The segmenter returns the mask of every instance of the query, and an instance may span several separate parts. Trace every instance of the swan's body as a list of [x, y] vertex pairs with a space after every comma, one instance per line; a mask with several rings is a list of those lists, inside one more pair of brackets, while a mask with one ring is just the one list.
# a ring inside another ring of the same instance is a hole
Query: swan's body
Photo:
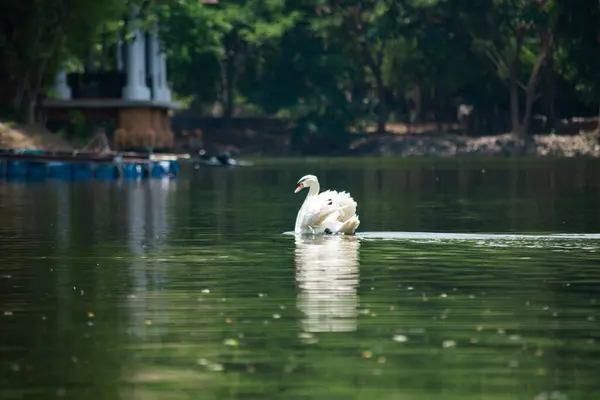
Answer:
[[353, 235], [360, 223], [359, 219], [356, 213], [357, 204], [348, 192], [329, 190], [319, 193], [320, 187], [317, 177], [313, 175], [306, 175], [299, 180], [295, 193], [305, 188], [309, 188], [307, 196], [297, 215], [295, 226], [295, 233], [300, 234], [338, 234]]

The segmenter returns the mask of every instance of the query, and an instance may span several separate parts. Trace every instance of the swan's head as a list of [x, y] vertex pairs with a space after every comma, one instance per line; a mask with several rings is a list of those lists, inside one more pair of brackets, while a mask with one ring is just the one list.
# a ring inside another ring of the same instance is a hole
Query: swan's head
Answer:
[[304, 175], [297, 183], [297, 187], [294, 192], [295, 194], [304, 188], [307, 188], [312, 186], [318, 184], [318, 181], [316, 176], [312, 175]]

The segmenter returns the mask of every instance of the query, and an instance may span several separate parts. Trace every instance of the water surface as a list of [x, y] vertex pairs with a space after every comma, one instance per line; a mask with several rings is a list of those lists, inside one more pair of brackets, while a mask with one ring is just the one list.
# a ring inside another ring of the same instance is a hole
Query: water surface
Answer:
[[[463, 160], [310, 159], [259, 161], [255, 167], [234, 169], [185, 168], [181, 179], [140, 182], [0, 182], [0, 398], [151, 399], [317, 399], [597, 399], [600, 395], [599, 304], [600, 162], [592, 160]], [[361, 224], [357, 237], [300, 238], [289, 234], [304, 195], [293, 195], [297, 179], [309, 172], [319, 176], [322, 187], [349, 190], [358, 202]]]

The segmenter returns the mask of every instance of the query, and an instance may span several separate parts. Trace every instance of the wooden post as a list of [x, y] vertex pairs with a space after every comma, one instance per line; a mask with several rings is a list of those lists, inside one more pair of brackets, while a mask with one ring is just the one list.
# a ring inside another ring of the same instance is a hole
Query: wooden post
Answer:
[[174, 136], [169, 125], [169, 116], [167, 111], [159, 108], [145, 107], [138, 107], [134, 108], [126, 108], [119, 110], [118, 123], [118, 128], [115, 132], [115, 147], [118, 149], [133, 147], [138, 148], [169, 148], [173, 146]]

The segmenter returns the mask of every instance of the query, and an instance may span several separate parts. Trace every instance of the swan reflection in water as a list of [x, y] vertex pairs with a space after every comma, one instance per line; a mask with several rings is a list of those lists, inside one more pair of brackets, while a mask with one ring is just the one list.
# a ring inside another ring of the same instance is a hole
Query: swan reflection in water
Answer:
[[325, 236], [309, 237], [296, 235], [295, 246], [296, 281], [299, 288], [297, 307], [304, 315], [302, 322], [303, 328], [306, 332], [348, 332], [357, 330], [358, 301], [357, 290], [359, 279], [359, 251], [360, 243], [359, 239], [353, 236]]

